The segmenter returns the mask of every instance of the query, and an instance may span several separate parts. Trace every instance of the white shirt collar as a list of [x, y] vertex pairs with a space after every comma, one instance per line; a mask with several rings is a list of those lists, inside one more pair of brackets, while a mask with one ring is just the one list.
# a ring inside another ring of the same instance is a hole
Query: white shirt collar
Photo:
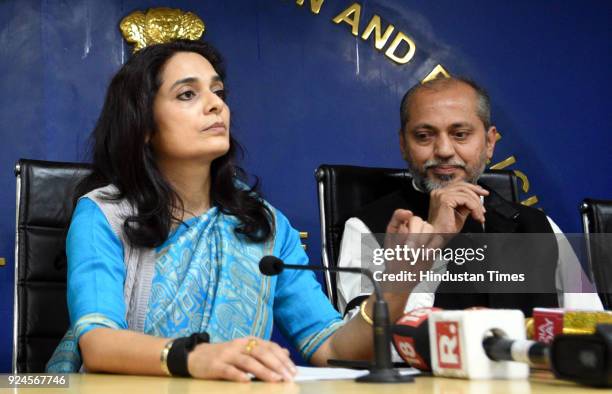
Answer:
[[419, 192], [426, 194], [428, 194], [418, 186], [415, 181], [414, 176], [412, 179], [412, 185], [416, 191], [417, 190]]

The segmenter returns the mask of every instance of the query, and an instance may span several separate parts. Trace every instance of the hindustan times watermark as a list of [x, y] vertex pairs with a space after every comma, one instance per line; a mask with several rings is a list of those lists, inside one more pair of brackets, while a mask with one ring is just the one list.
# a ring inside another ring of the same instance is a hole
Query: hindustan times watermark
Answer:
[[[612, 261], [612, 234], [591, 234], [588, 238], [583, 234], [568, 234], [532, 233], [526, 234], [508, 233], [480, 234], [439, 234], [427, 237], [418, 234], [413, 237], [405, 235], [363, 234], [361, 241], [361, 268], [368, 268], [385, 291], [470, 294], [479, 293], [596, 293], [593, 275], [590, 271], [595, 259], [599, 261]], [[362, 293], [372, 292], [372, 287], [366, 277], [361, 280]]]
[[373, 274], [375, 280], [381, 282], [431, 282], [435, 281], [442, 282], [447, 282], [449, 281], [456, 282], [524, 282], [527, 276], [523, 273], [515, 273], [509, 274], [494, 270], [488, 270], [483, 273], [453, 273], [447, 272], [439, 273], [432, 270], [426, 270], [417, 272], [407, 271], [403, 271], [396, 273], [385, 273], [381, 271], [375, 271]]

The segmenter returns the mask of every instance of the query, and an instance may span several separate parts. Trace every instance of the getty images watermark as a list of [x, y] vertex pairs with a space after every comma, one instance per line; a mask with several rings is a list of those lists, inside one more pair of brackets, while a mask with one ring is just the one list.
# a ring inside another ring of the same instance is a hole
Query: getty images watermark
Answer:
[[[514, 233], [472, 233], [468, 234], [403, 235], [387, 236], [383, 234], [362, 234], [360, 267], [369, 269], [385, 291], [412, 292], [463, 293], [557, 293], [561, 282], [564, 292], [594, 292], [594, 287], [589, 278], [589, 256], [611, 260], [612, 234], [593, 234], [587, 239], [584, 234], [565, 234], [539, 233], [520, 234]], [[362, 292], [372, 291], [367, 280], [362, 280]]]
[[[376, 267], [388, 263], [402, 263], [414, 266], [420, 262], [424, 264], [431, 262], [453, 263], [458, 266], [475, 262], [480, 263], [485, 261], [485, 253], [487, 249], [487, 245], [477, 248], [430, 248], [423, 245], [415, 248], [407, 245], [397, 245], [391, 248], [374, 248], [372, 262]], [[486, 270], [480, 273], [462, 272], [437, 272], [431, 268], [426, 270], [391, 272], [374, 271], [374, 279], [378, 281], [403, 281], [414, 282], [437, 281], [476, 282], [496, 281], [501, 282], [525, 282], [525, 273], [513, 274], [503, 273], [497, 270]]]
[[[427, 247], [423, 244], [418, 247], [412, 247], [405, 244], [387, 248], [373, 248], [372, 262], [376, 267], [389, 263], [397, 264], [403, 263], [414, 267], [417, 263], [440, 262], [444, 264], [452, 263], [459, 266], [469, 263], [481, 263], [485, 261], [485, 253], [488, 247], [485, 243], [482, 247], [472, 248], [453, 248]], [[437, 281], [457, 281], [484, 282], [488, 281], [521, 282], [525, 281], [525, 273], [503, 273], [498, 270], [487, 270], [478, 273], [464, 272], [437, 272], [433, 269], [417, 270], [416, 271], [404, 270], [396, 272], [373, 271], [374, 279], [378, 281], [403, 281], [414, 282]]]

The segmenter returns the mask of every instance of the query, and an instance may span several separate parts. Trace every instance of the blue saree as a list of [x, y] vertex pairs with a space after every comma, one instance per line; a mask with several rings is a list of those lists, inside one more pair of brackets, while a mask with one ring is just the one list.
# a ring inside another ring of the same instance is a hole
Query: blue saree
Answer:
[[[307, 264], [308, 260], [300, 242], [298, 232], [292, 228], [284, 215], [274, 208], [274, 236], [264, 243], [254, 243], [234, 230], [239, 223], [236, 218], [213, 208], [201, 216], [187, 220], [176, 228], [165, 243], [150, 253], [152, 257], [138, 262], [138, 272], [151, 272], [149, 279], [137, 273], [134, 288], [139, 288], [137, 296], [132, 288], [128, 260], [131, 254], [120, 231], [99, 199], [81, 198], [75, 210], [67, 238], [68, 272], [68, 302], [71, 326], [46, 367], [49, 372], [75, 372], [81, 367], [78, 342], [81, 335], [96, 327], [134, 330], [161, 337], [180, 337], [203, 331], [209, 332], [212, 342], [222, 342], [250, 335], [270, 339], [274, 323], [291, 340], [307, 361], [316, 350], [342, 323], [340, 316], [323, 293], [312, 271], [286, 271], [275, 277], [266, 277], [259, 272], [258, 263], [263, 255], [271, 254], [293, 264]], [[143, 315], [142, 328], [130, 316]], [[140, 305], [137, 301], [144, 295], [145, 299]]]

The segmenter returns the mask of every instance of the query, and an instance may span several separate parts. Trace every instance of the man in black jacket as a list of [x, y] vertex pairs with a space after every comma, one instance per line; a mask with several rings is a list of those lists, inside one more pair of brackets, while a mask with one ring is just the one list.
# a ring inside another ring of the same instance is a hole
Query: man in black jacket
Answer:
[[[502, 245], [488, 255], [503, 256], [505, 261], [520, 261], [528, 258], [536, 262], [542, 287], [553, 291], [522, 293], [496, 293], [477, 291], [471, 294], [467, 283], [443, 283], [429, 291], [414, 292], [409, 298], [406, 309], [433, 305], [448, 309], [458, 309], [474, 306], [521, 309], [529, 316], [534, 306], [553, 307], [559, 306], [594, 309], [602, 309], [598, 296], [592, 293], [577, 294], [563, 291], [576, 286], [569, 286], [569, 282], [584, 279], [579, 263], [566, 240], [558, 243], [554, 233], [562, 233], [556, 224], [541, 211], [505, 200], [479, 181], [488, 160], [492, 158], [498, 133], [490, 118], [490, 101], [486, 92], [472, 81], [459, 78], [443, 78], [416, 85], [407, 92], [401, 103], [400, 148], [413, 176], [411, 184], [365, 207], [346, 223], [338, 266], [367, 266], [372, 259], [371, 252], [378, 245], [368, 246], [367, 235], [384, 233], [388, 221], [397, 209], [406, 209], [430, 223], [436, 233], [454, 234], [463, 233], [537, 233], [529, 247], [504, 249]], [[369, 292], [357, 278], [341, 274], [338, 281], [340, 306], [348, 310], [359, 305], [359, 296]], [[448, 272], [464, 269], [455, 264], [447, 264]], [[462, 285], [460, 294], [454, 292]]]

